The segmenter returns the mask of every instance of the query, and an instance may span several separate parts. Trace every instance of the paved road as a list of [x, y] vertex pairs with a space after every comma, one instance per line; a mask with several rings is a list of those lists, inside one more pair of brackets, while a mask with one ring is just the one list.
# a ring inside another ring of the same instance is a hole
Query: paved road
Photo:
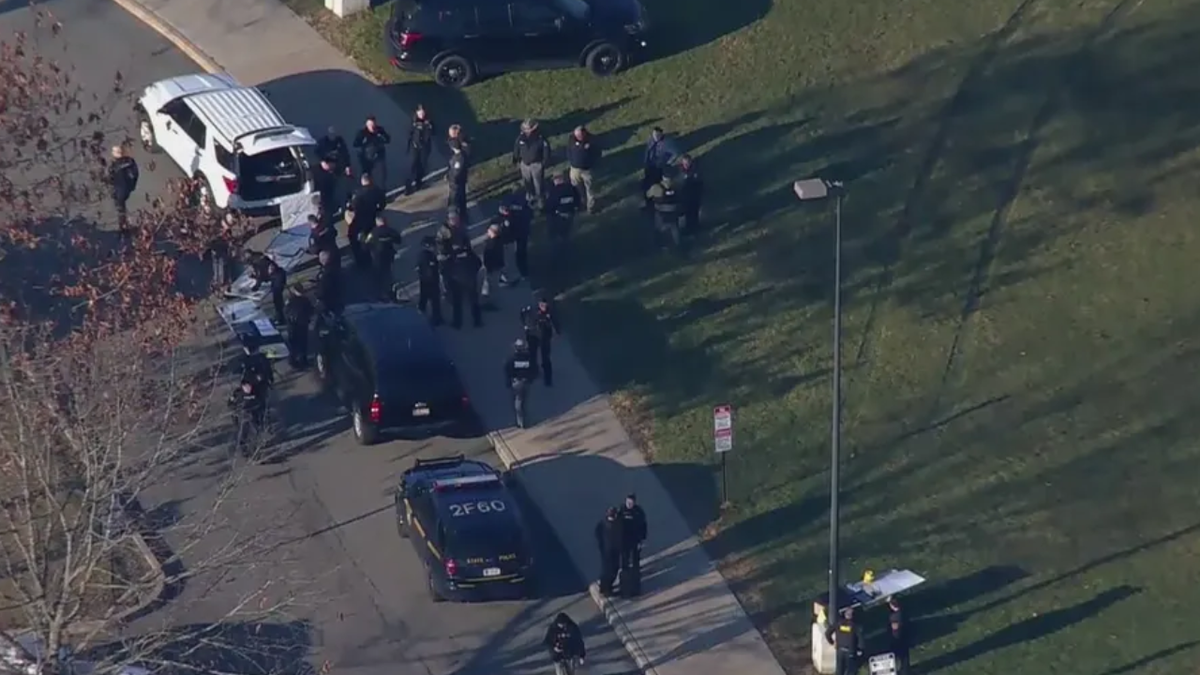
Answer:
[[[397, 441], [370, 448], [356, 447], [342, 418], [309, 374], [283, 374], [277, 394], [284, 453], [274, 463], [250, 468], [245, 482], [226, 495], [218, 488], [230, 475], [227, 460], [218, 449], [196, 455], [174, 483], [160, 486], [145, 505], [187, 523], [189, 516], [219, 507], [242, 532], [260, 533], [279, 547], [218, 582], [207, 579], [184, 584], [169, 604], [129, 628], [208, 622], [226, 617], [234, 604], [269, 580], [282, 593], [299, 594], [291, 613], [303, 629], [293, 650], [318, 668], [326, 662], [337, 671], [394, 675], [531, 673], [549, 670], [538, 645], [545, 625], [556, 611], [568, 611], [584, 626], [592, 653], [590, 674], [634, 672], [626, 654], [586, 596], [558, 542], [538, 514], [530, 508], [536, 556], [545, 569], [556, 571], [544, 581], [545, 600], [465, 605], [430, 603], [416, 556], [397, 535], [389, 507], [395, 478], [415, 457], [462, 453], [497, 461], [483, 439]], [[96, 105], [109, 111], [103, 125], [107, 133], [126, 135], [134, 128], [129, 100], [110, 94], [115, 72], [121, 72], [132, 90], [160, 78], [197, 70], [183, 56], [111, 3], [95, 0], [52, 0], [41, 5], [65, 24], [61, 41], [70, 47], [61, 57], [101, 100]], [[28, 7], [0, 2], [0, 35], [31, 28], [33, 19]], [[136, 154], [143, 167], [142, 192], [159, 195], [178, 170], [166, 165], [149, 172], [150, 158]], [[182, 553], [184, 567], [201, 568], [222, 535], [216, 531], [203, 543]], [[277, 100], [284, 114], [306, 122], [297, 105]]]

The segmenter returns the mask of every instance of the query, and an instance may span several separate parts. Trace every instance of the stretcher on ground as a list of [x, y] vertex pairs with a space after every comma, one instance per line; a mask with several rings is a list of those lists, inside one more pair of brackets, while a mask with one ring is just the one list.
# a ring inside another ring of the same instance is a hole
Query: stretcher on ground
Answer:
[[[269, 293], [265, 286], [255, 289], [256, 284], [248, 268], [223, 292], [227, 301], [218, 306], [218, 313], [243, 347], [252, 346], [273, 360], [287, 358], [289, 354], [284, 337], [262, 307]], [[298, 195], [281, 205], [281, 229], [264, 248], [263, 253], [289, 274], [312, 257], [307, 250], [309, 232], [308, 215], [316, 213], [316, 206], [310, 195]]]

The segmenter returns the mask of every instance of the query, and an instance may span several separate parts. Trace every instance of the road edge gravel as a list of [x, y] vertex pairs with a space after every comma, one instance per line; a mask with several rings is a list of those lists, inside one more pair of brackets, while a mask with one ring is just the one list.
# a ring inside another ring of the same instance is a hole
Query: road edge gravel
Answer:
[[[589, 595], [601, 611], [607, 621], [643, 675], [658, 675], [653, 663], [645, 653], [636, 637], [628, 627], [621, 615], [616, 602], [600, 593], [598, 584], [592, 581], [588, 586]], [[523, 463], [509, 447], [501, 432], [493, 431], [487, 434], [487, 438], [506, 469], [519, 481], [520, 477], [515, 472]]]

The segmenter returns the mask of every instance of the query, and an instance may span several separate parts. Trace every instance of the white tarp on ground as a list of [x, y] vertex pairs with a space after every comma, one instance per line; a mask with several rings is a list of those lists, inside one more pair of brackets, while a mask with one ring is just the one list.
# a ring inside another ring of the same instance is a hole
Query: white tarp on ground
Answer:
[[[249, 267], [226, 289], [225, 296], [231, 300], [217, 309], [229, 327], [240, 340], [250, 337], [258, 338], [259, 349], [273, 359], [287, 358], [288, 353], [283, 337], [267, 315], [258, 306], [267, 298], [269, 290], [264, 286], [254, 291], [255, 282], [251, 277]], [[281, 204], [281, 229], [266, 246], [263, 253], [287, 272], [291, 272], [309, 257], [307, 250], [309, 232], [308, 216], [317, 213], [316, 200], [312, 195], [297, 195]]]

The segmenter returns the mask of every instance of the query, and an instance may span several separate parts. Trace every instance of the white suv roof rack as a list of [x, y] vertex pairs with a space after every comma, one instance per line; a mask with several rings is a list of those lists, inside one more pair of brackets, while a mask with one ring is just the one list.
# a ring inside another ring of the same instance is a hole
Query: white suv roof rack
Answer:
[[273, 129], [293, 129], [258, 89], [246, 87], [231, 88], [206, 91], [188, 96], [186, 100], [188, 104], [210, 129], [230, 143], [246, 135]]

